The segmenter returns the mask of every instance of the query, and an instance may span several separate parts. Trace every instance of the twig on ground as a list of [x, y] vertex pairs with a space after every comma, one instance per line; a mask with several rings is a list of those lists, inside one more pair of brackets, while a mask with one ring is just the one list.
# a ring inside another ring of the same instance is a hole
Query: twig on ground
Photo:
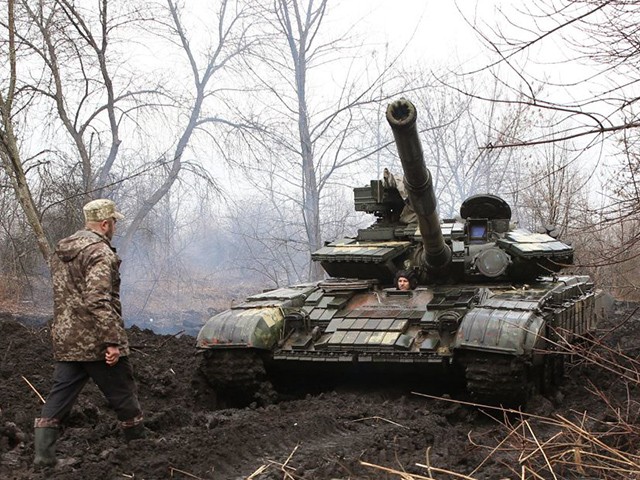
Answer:
[[22, 378], [28, 385], [36, 394], [44, 405], [45, 402], [45, 400], [43, 397], [37, 390], [29, 381], [25, 376], [21, 375]]
[[422, 468], [428, 468], [438, 473], [448, 474], [448, 475], [465, 480], [476, 480], [476, 478], [463, 474], [458, 473], [445, 469], [443, 469], [431, 466], [429, 467], [426, 465], [418, 463], [414, 464]]
[[284, 480], [295, 480], [295, 478], [290, 471], [294, 471], [295, 473], [296, 468], [288, 465], [288, 464], [299, 447], [297, 444], [292, 451], [283, 463], [274, 461], [272, 460], [268, 460], [268, 464], [264, 464], [251, 474], [246, 480], [251, 480], [259, 475], [265, 471], [272, 466], [278, 468], [284, 475]]
[[545, 480], [545, 478], [540, 475], [536, 472], [530, 468], [524, 465], [522, 465], [522, 480], [524, 480], [528, 477], [524, 476], [528, 473], [532, 475], [533, 476], [533, 480]]
[[176, 472], [198, 480], [205, 480], [205, 479], [176, 468], [172, 466], [169, 466], [170, 474], [171, 477], [173, 477], [173, 473]]
[[[283, 468], [287, 466], [288, 463], [291, 459], [299, 447], [299, 445], [296, 445], [290, 454], [282, 465]], [[290, 466], [289, 468], [291, 468]]]
[[[473, 476], [500, 448], [515, 432], [515, 429], [512, 429], [492, 450], [482, 461], [471, 473]], [[475, 446], [480, 446], [472, 440], [471, 435], [471, 430], [467, 435], [470, 443]]]
[[555, 480], [557, 480], [555, 473], [551, 464], [543, 448], [535, 434], [528, 420], [525, 420], [524, 423], [529, 431], [537, 446], [537, 450], [540, 451], [550, 472]]
[[399, 427], [407, 429], [410, 429], [410, 427], [405, 426], [385, 418], [378, 416], [369, 416], [371, 417], [366, 417], [358, 419], [352, 420], [352, 422], [358, 422], [372, 419], [384, 421]]
[[[433, 480], [433, 477], [427, 477], [415, 474], [409, 474], [405, 472], [374, 464], [362, 461], [359, 461], [361, 465], [383, 471], [389, 473], [397, 475], [406, 480]], [[475, 480], [474, 478], [470, 480]]]
[[[416, 474], [410, 474], [404, 471], [400, 471], [366, 462], [362, 461], [359, 463], [364, 466], [380, 470], [389, 473], [397, 475], [406, 480], [435, 480], [431, 473], [428, 474], [431, 476], [424, 476]], [[425, 468], [436, 473], [446, 474], [462, 480], [477, 480], [476, 478], [461, 474], [452, 471], [418, 463], [414, 464], [420, 468]]]
[[548, 418], [519, 410], [507, 408], [502, 406], [494, 406], [486, 404], [470, 402], [449, 398], [431, 395], [418, 392], [410, 392], [414, 395], [420, 396], [436, 400], [463, 405], [475, 407], [483, 409], [494, 410], [501, 412], [517, 414], [523, 416], [530, 418], [542, 420], [546, 420]]
[[287, 465], [299, 447], [299, 445], [296, 445], [285, 461], [284, 463], [280, 463], [272, 461], [269, 462], [278, 466], [283, 473], [285, 479], [295, 480], [295, 477], [288, 471], [290, 470], [295, 471], [296, 469]]
[[135, 346], [137, 347], [131, 346], [130, 345], [130, 350], [142, 354], [143, 356], [147, 356], [150, 355], [144, 352], [145, 351], [140, 350], [140, 346]]
[[269, 466], [265, 464], [263, 464], [250, 475], [246, 480], [252, 480], [259, 475], [269, 468]]
[[5, 363], [8, 355], [13, 343], [13, 340], [11, 340], [8, 345], [4, 355], [3, 354], [3, 358], [2, 363]]
[[425, 456], [426, 465], [427, 471], [430, 476], [434, 476], [433, 475], [431, 468], [430, 455], [431, 446], [429, 446], [426, 451]]
[[169, 336], [158, 345], [155, 347], [153, 348], [157, 349], [161, 348], [170, 340], [184, 333], [185, 331], [186, 330], [182, 330], [178, 332]]

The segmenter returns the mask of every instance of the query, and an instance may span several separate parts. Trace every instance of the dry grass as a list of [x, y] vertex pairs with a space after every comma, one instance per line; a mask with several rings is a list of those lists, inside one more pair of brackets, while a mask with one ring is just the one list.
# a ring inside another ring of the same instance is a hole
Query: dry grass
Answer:
[[0, 278], [0, 312], [7, 312], [12, 314], [31, 315], [43, 315], [50, 314], [52, 309], [51, 288], [48, 278], [40, 277], [17, 277], [5, 275]]
[[[585, 366], [593, 371], [598, 370], [619, 379], [615, 394], [608, 388], [606, 392], [591, 383], [586, 386], [597, 411], [571, 412], [565, 415], [540, 416], [512, 410], [474, 404], [493, 419], [497, 428], [485, 434], [470, 432], [468, 438], [471, 445], [480, 451], [485, 451], [483, 458], [472, 470], [465, 473], [449, 471], [430, 464], [415, 464], [425, 472], [417, 474], [362, 462], [363, 466], [404, 480], [449, 479], [475, 480], [489, 477], [497, 465], [502, 465], [501, 471], [509, 471], [508, 479], [532, 480], [563, 479], [572, 474], [580, 478], [595, 478], [605, 480], [640, 480], [640, 363], [634, 349], [624, 351], [607, 343], [608, 338], [621, 324], [595, 338], [584, 337], [575, 345], [559, 345], [561, 352], [571, 357], [573, 366]], [[457, 403], [465, 403], [453, 400], [446, 400]]]

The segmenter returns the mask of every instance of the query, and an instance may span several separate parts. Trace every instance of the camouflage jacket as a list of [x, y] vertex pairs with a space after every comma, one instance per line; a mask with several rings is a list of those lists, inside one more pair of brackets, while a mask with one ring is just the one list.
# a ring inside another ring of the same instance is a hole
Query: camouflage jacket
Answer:
[[51, 259], [51, 265], [54, 300], [54, 317], [51, 331], [53, 344], [54, 358], [58, 361], [91, 361], [104, 360], [107, 345], [118, 345], [122, 356], [129, 355], [128, 341], [122, 318], [119, 291], [120, 283], [119, 266], [121, 261], [106, 237], [88, 229], [81, 230], [59, 242]]

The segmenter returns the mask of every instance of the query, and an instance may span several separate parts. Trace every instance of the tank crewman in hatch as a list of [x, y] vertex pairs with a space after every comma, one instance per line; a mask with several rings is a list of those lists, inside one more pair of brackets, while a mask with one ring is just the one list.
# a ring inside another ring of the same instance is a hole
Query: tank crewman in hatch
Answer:
[[85, 228], [60, 241], [50, 261], [52, 276], [54, 303], [54, 314], [51, 330], [55, 366], [53, 386], [41, 411], [41, 417], [35, 419], [35, 466], [52, 466], [56, 464], [55, 449], [60, 423], [68, 414], [87, 381], [91, 378], [102, 392], [117, 415], [127, 441], [145, 436], [142, 411], [138, 400], [132, 365], [128, 360], [129, 346], [121, 313], [119, 265], [121, 261], [111, 243], [117, 220], [124, 218], [116, 209], [113, 201], [106, 199], [92, 200], [84, 206]]
[[417, 281], [413, 272], [406, 270], [399, 270], [395, 276], [395, 285], [397, 290], [402, 290], [406, 291], [415, 289], [417, 285]]

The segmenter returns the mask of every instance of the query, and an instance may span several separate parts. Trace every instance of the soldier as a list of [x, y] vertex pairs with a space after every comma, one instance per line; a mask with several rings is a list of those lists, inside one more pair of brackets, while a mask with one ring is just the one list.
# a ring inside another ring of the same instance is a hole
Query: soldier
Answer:
[[119, 265], [121, 261], [111, 243], [117, 220], [124, 218], [116, 209], [113, 201], [99, 198], [84, 205], [85, 228], [59, 242], [50, 262], [54, 297], [54, 315], [51, 330], [54, 357], [55, 361], [54, 384], [41, 411], [41, 417], [35, 419], [35, 466], [52, 466], [56, 464], [55, 449], [60, 423], [69, 413], [83, 387], [90, 378], [95, 382], [117, 414], [126, 440], [144, 438], [143, 414], [138, 401], [132, 366], [128, 359], [129, 346], [121, 314]]

